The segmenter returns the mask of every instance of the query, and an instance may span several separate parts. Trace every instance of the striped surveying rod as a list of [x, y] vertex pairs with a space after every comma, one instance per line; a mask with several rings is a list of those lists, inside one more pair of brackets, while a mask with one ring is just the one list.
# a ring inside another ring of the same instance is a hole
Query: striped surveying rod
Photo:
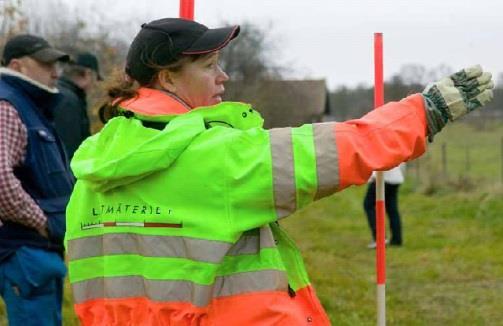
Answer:
[[182, 18], [190, 20], [194, 20], [194, 0], [180, 0], [180, 11], [179, 15], [181, 19]]
[[[386, 323], [385, 280], [385, 231], [385, 196], [383, 172], [378, 171], [376, 174], [376, 231], [376, 259], [377, 291], [377, 326], [384, 326]], [[375, 68], [374, 93], [374, 108], [376, 109], [384, 104], [383, 62], [383, 38], [382, 33], [374, 33], [374, 64]]]

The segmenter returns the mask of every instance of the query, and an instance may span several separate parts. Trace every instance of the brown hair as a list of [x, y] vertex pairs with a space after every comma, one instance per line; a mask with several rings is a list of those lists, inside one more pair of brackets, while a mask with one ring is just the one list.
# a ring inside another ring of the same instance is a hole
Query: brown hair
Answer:
[[157, 70], [148, 83], [142, 84], [128, 76], [125, 72], [117, 73], [116, 71], [115, 76], [107, 89], [107, 98], [104, 103], [99, 109], [99, 116], [101, 121], [105, 123], [112, 118], [122, 114], [118, 109], [119, 104], [127, 100], [138, 96], [138, 88], [153, 86], [157, 78], [159, 72], [163, 70], [167, 70], [173, 73], [177, 73], [180, 72], [185, 64], [196, 61], [211, 54], [182, 55], [173, 62], [166, 65], [158, 65], [152, 64], [149, 66]]

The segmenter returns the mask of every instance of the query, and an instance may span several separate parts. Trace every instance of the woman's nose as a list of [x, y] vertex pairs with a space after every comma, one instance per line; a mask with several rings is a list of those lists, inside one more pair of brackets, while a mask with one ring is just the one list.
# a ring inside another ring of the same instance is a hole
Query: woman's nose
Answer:
[[219, 65], [218, 67], [218, 74], [217, 81], [220, 83], [222, 83], [228, 80], [229, 80], [229, 76], [223, 70]]

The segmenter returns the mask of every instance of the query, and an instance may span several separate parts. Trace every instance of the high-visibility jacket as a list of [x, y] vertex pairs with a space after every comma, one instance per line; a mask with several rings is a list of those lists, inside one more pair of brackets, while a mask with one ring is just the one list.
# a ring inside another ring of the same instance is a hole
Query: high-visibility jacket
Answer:
[[77, 314], [84, 325], [328, 325], [329, 321], [309, 280], [299, 250], [276, 222], [311, 202], [354, 184], [366, 183], [373, 169], [387, 170], [401, 162], [418, 156], [425, 151], [426, 122], [422, 96], [415, 95], [396, 103], [391, 103], [357, 120], [341, 123], [308, 124], [298, 128], [262, 129], [262, 117], [248, 104], [225, 102], [215, 106], [188, 111], [181, 103], [163, 92], [144, 88], [138, 97], [120, 104], [123, 109], [136, 114], [111, 119], [101, 131], [84, 142], [73, 157], [72, 168], [78, 180], [67, 210], [67, 229], [66, 242], [69, 261], [69, 272]]

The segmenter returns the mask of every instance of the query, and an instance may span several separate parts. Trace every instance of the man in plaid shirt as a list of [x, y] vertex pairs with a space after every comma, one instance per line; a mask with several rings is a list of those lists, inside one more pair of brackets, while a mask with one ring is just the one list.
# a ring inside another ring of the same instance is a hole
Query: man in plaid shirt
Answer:
[[68, 55], [51, 47], [44, 39], [31, 35], [19, 35], [10, 39], [4, 47], [0, 72], [0, 294], [5, 302], [10, 325], [61, 325], [61, 312], [63, 281], [66, 270], [63, 259], [63, 240], [65, 229], [65, 208], [73, 186], [73, 180], [62, 145], [52, 126], [52, 109], [59, 100], [59, 91], [55, 88], [57, 77], [57, 62], [70, 60]]

